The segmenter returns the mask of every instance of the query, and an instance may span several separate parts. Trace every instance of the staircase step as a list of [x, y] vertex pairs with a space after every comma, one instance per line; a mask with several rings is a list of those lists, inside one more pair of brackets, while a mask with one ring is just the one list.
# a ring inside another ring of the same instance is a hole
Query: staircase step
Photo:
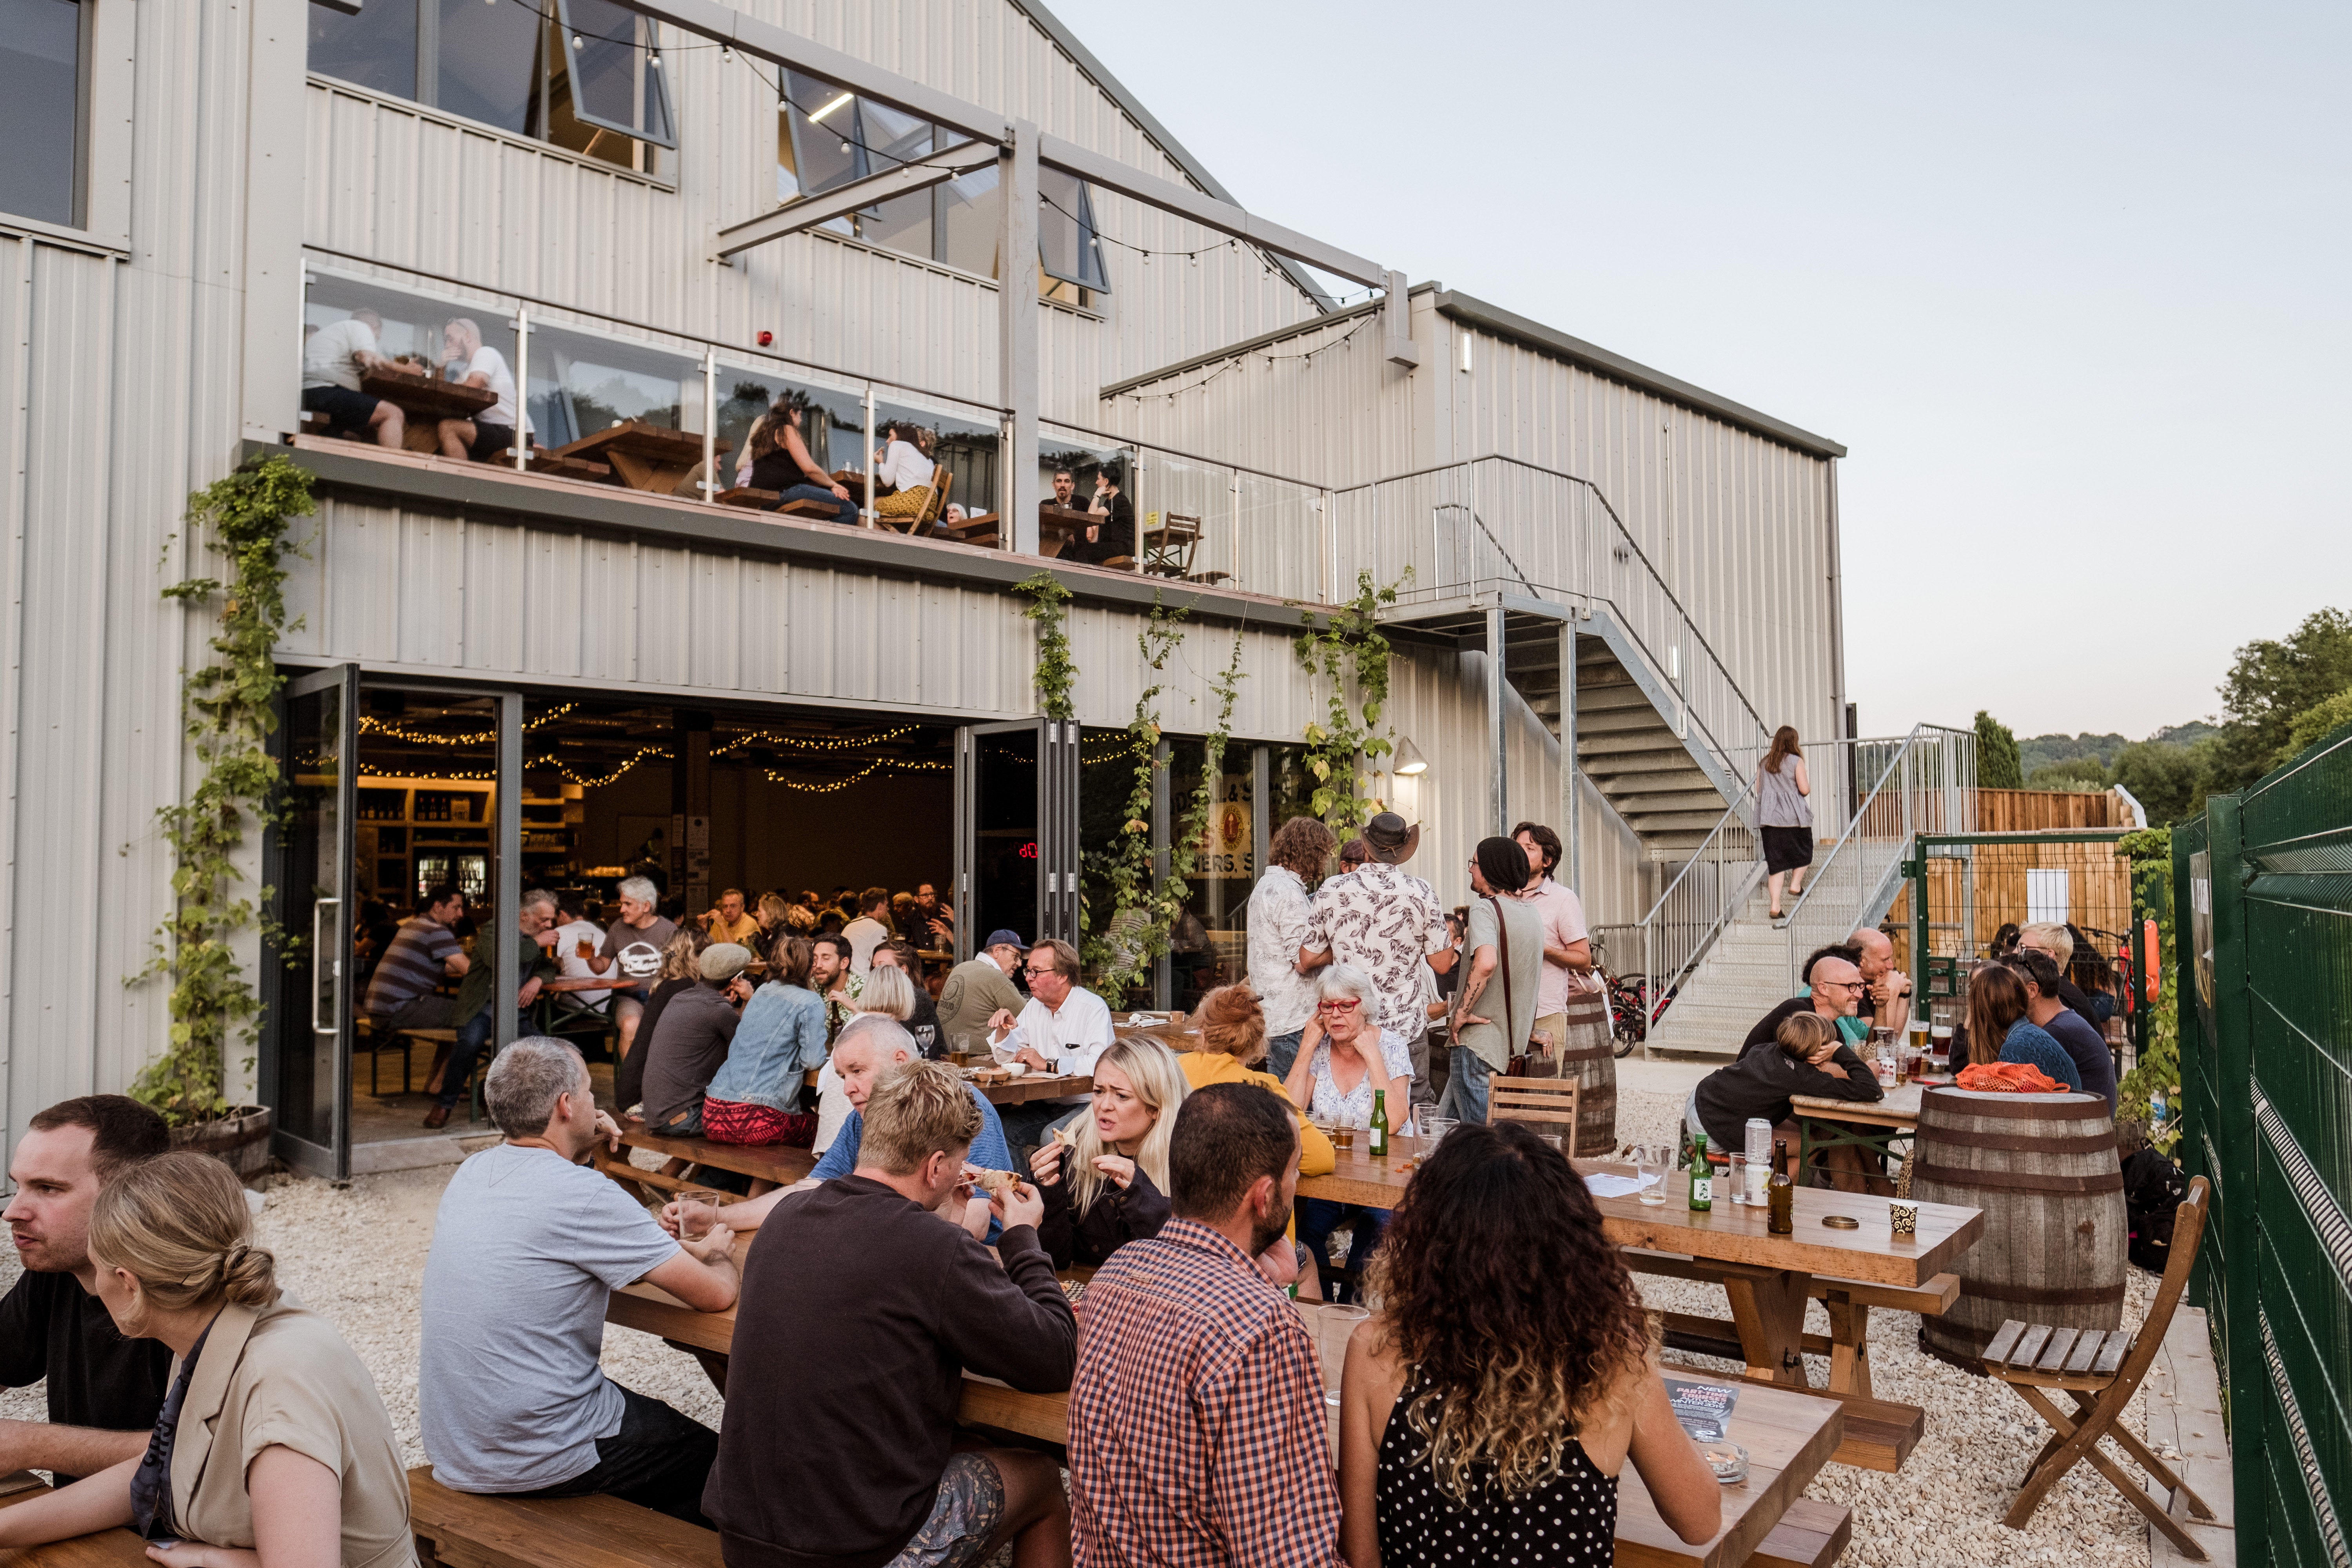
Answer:
[[1626, 766], [1629, 759], [1647, 754], [1658, 759], [1652, 766], [1678, 766], [1696, 770], [1690, 756], [1666, 728], [1658, 726], [1623, 734], [1588, 733], [1580, 729], [1578, 753], [1580, 763], [1589, 758], [1598, 761], [1606, 760], [1606, 765], [1619, 767]]
[[1654, 833], [1668, 831], [1691, 831], [1699, 834], [1702, 839], [1712, 834], [1721, 816], [1721, 810], [1693, 812], [1648, 810], [1645, 802], [1635, 800], [1619, 810], [1637, 834], [1647, 837]]
[[1639, 733], [1654, 734], [1664, 743], [1680, 744], [1675, 739], [1671, 726], [1647, 704], [1600, 710], [1580, 710], [1578, 721], [1580, 743], [1587, 737], [1620, 736]]
[[1621, 683], [1599, 683], [1589, 686], [1580, 683], [1579, 708], [1585, 711], [1604, 711], [1635, 708], [1651, 708], [1652, 704], [1644, 692], [1631, 680]]
[[1709, 812], [1719, 821], [1727, 807], [1720, 795], [1713, 789], [1659, 787], [1645, 783], [1637, 788], [1626, 788], [1622, 793], [1639, 801], [1635, 810], [1694, 810]]

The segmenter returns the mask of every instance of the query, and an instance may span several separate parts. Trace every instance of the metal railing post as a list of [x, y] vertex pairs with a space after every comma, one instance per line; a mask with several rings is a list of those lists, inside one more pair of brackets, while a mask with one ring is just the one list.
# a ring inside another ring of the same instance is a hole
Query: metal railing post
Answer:
[[528, 415], [530, 374], [529, 339], [530, 328], [527, 307], [519, 303], [513, 323], [517, 341], [517, 413], [514, 447], [511, 453], [514, 468], [519, 472], [527, 471], [530, 445]]
[[702, 477], [698, 484], [701, 500], [715, 505], [721, 487], [718, 481], [716, 438], [716, 362], [715, 346], [706, 344], [703, 364], [703, 450]]

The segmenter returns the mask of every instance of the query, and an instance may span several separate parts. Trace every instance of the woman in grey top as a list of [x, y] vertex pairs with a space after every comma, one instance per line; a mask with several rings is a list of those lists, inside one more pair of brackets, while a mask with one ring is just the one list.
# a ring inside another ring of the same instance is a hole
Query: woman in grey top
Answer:
[[1783, 919], [1782, 896], [1784, 880], [1792, 898], [1801, 898], [1804, 877], [1813, 857], [1812, 818], [1809, 801], [1810, 781], [1795, 728], [1785, 724], [1776, 731], [1758, 772], [1756, 791], [1769, 890], [1769, 915], [1776, 922]]

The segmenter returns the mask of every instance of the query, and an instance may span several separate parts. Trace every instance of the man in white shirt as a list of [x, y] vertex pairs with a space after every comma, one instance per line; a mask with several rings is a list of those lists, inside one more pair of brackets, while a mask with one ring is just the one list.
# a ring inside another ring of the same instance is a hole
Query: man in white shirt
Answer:
[[[603, 927], [586, 918], [583, 904], [578, 894], [559, 895], [560, 923], [554, 929], [549, 950], [566, 979], [594, 979], [597, 973], [592, 966], [592, 958], [605, 943], [606, 933]], [[604, 1012], [610, 991], [600, 988], [576, 990], [569, 994], [571, 1005]]]
[[381, 316], [373, 309], [362, 307], [339, 321], [329, 323], [310, 334], [304, 344], [300, 405], [304, 412], [320, 414], [330, 420], [330, 433], [354, 433], [372, 429], [379, 446], [396, 449], [403, 446], [405, 434], [404, 415], [397, 405], [362, 391], [361, 375], [391, 363], [380, 352]]
[[511, 461], [519, 422], [528, 433], [529, 426], [519, 412], [515, 380], [502, 353], [484, 342], [478, 323], [462, 316], [445, 324], [443, 362], [446, 377], [457, 384], [490, 392], [497, 400], [491, 407], [470, 418], [440, 420], [437, 426], [441, 454], [451, 458], [483, 462]]
[[[1013, 1058], [1035, 1072], [1091, 1076], [1097, 1058], [1115, 1040], [1110, 1009], [1100, 996], [1076, 984], [1081, 970], [1077, 950], [1059, 939], [1047, 939], [1033, 944], [1024, 967], [1031, 996], [1017, 1019], [1008, 1010], [999, 1009], [990, 1021], [992, 1049], [1013, 1052]], [[1017, 1163], [1044, 1141], [1047, 1128], [1089, 1100], [1084, 1095], [1002, 1108], [1002, 1121]]]
[[1268, 845], [1268, 866], [1250, 895], [1246, 917], [1248, 976], [1262, 1006], [1268, 1043], [1268, 1072], [1286, 1079], [1316, 1005], [1313, 983], [1302, 963], [1315, 944], [1315, 907], [1307, 890], [1310, 881], [1318, 879], [1337, 839], [1320, 821], [1302, 815], [1285, 823]]
[[851, 972], [862, 977], [870, 971], [872, 954], [876, 947], [890, 939], [890, 931], [880, 917], [889, 905], [889, 893], [882, 887], [869, 887], [859, 895], [857, 917], [845, 924], [841, 933], [851, 942]]
[[1607, 1037], [1606, 1007], [1577, 1006], [1578, 998], [1597, 998], [1602, 986], [1593, 972], [1589, 933], [1580, 899], [1553, 878], [1564, 850], [1559, 836], [1547, 826], [1525, 821], [1514, 829], [1513, 837], [1526, 855], [1530, 870], [1529, 881], [1517, 897], [1534, 906], [1543, 929], [1543, 963], [1534, 1030], [1548, 1037], [1555, 1058], [1570, 1048], [1571, 1011], [1579, 1014], [1577, 1047], [1588, 1047], [1596, 1041], [1586, 1037], [1597, 1012], [1601, 1037]]
[[1449, 973], [1456, 959], [1448, 939], [1444, 911], [1430, 883], [1398, 868], [1417, 849], [1421, 830], [1392, 813], [1379, 813], [1365, 825], [1362, 837], [1372, 858], [1355, 872], [1328, 879], [1314, 895], [1316, 930], [1309, 950], [1301, 955], [1301, 971], [1336, 961], [1367, 975], [1381, 997], [1379, 1024], [1410, 1043], [1416, 1103], [1432, 1103], [1427, 1016], [1419, 973], [1423, 959], [1437, 974]]

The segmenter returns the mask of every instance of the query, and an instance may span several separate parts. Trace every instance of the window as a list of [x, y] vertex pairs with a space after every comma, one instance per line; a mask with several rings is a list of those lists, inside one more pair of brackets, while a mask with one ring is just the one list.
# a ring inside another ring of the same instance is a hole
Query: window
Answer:
[[655, 173], [657, 148], [676, 148], [675, 121], [653, 25], [613, 0], [556, 0], [552, 6], [466, 0], [369, 0], [354, 16], [314, 1], [310, 10], [309, 66], [313, 72], [421, 103], [637, 172]]
[[2060, 923], [2070, 920], [2070, 872], [2065, 869], [2030, 869], [2026, 872], [2027, 892], [2027, 923]]
[[0, 163], [0, 211], [68, 226], [80, 226], [81, 166], [86, 159], [83, 65], [87, 8], [78, 0], [0, 0], [0, 134], [10, 153]]
[[[785, 205], [961, 143], [965, 137], [797, 72], [785, 71], [779, 110], [777, 200]], [[985, 276], [998, 277], [998, 171], [989, 166], [916, 194], [897, 197], [821, 226], [826, 230]], [[1044, 297], [1081, 304], [1110, 289], [1087, 185], [1072, 175], [1041, 169], [1039, 289]]]

